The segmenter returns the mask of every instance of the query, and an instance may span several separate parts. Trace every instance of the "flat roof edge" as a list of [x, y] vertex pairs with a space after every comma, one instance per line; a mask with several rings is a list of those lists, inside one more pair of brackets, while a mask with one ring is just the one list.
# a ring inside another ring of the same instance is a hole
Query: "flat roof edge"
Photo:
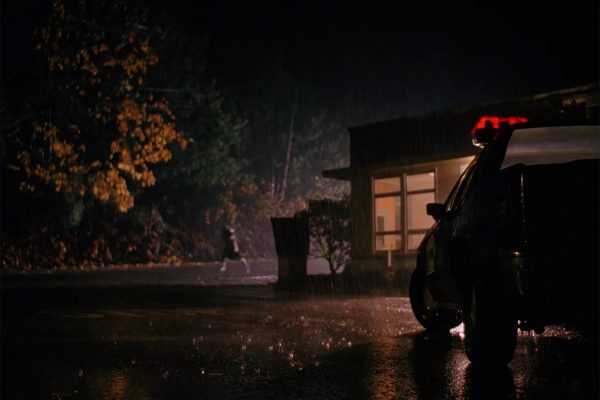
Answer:
[[351, 168], [349, 167], [342, 167], [344, 168], [340, 168], [332, 169], [322, 170], [322, 176], [326, 178], [341, 180], [346, 181], [350, 181], [351, 179]]

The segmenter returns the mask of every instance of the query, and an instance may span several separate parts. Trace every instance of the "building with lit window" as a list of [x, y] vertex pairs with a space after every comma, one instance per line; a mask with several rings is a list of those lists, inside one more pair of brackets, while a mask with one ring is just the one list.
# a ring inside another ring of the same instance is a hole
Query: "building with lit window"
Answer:
[[470, 131], [480, 118], [487, 115], [525, 115], [531, 118], [538, 118], [571, 113], [597, 115], [600, 101], [600, 84], [593, 84], [553, 92], [486, 104], [471, 108], [381, 122], [349, 128], [350, 142], [350, 166], [343, 168], [323, 171], [324, 177], [351, 181], [352, 260], [348, 271], [354, 273], [364, 272], [405, 277], [415, 268], [416, 250], [425, 234], [434, 221], [426, 213], [426, 203], [443, 203], [461, 174], [478, 150], [472, 143]]

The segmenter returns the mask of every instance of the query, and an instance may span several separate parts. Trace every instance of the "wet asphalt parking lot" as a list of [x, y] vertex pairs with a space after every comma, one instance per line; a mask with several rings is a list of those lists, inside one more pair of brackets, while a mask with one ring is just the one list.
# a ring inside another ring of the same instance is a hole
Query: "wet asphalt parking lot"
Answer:
[[[2, 295], [2, 399], [486, 399], [598, 399], [598, 339], [564, 326], [551, 327], [542, 335], [520, 334], [514, 359], [507, 367], [491, 371], [474, 369], [463, 354], [461, 327], [444, 336], [425, 333], [412, 315], [408, 298], [398, 295], [337, 295], [288, 293], [274, 290], [271, 276], [257, 267], [252, 278], [233, 271], [226, 278], [208, 274], [204, 284], [173, 280], [168, 284], [125, 281], [122, 285], [85, 283], [85, 279], [64, 277], [59, 285], [56, 278], [39, 279], [30, 285], [26, 279], [4, 279]], [[226, 279], [217, 287], [211, 279]]]

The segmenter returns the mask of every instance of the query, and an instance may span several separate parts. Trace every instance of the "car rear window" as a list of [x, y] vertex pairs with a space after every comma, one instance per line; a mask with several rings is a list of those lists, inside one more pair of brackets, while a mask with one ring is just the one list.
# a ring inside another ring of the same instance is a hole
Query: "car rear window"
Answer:
[[600, 158], [600, 125], [584, 126], [538, 127], [534, 128], [518, 129], [514, 131], [508, 144], [501, 170], [517, 164], [533, 165], [540, 164], [550, 164], [565, 163], [577, 160]]

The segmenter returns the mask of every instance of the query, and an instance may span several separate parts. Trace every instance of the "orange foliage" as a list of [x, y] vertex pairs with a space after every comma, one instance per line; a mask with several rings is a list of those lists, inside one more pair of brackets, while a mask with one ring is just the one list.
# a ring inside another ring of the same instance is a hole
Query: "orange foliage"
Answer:
[[[184, 150], [189, 142], [175, 127], [175, 118], [166, 101], [155, 99], [142, 90], [148, 68], [158, 64], [158, 56], [154, 53], [149, 35], [139, 27], [126, 25], [118, 40], [109, 41], [106, 33], [96, 27], [100, 26], [84, 1], [78, 3], [74, 10], [67, 10], [60, 0], [53, 3], [53, 15], [48, 25], [36, 32], [39, 39], [38, 49], [47, 61], [52, 87], [64, 102], [50, 105], [58, 112], [48, 114], [36, 124], [32, 146], [18, 154], [19, 167], [25, 173], [21, 189], [34, 191], [38, 183], [53, 186], [56, 191], [82, 195], [91, 194], [102, 202], [112, 202], [123, 213], [134, 206], [134, 198], [128, 187], [130, 181], [142, 187], [154, 186], [156, 180], [151, 168], [152, 164], [167, 162], [173, 157], [169, 145], [176, 143]], [[97, 143], [96, 135], [104, 136], [108, 148], [88, 151], [88, 143]], [[73, 115], [71, 109], [86, 110]], [[115, 8], [115, 14], [124, 11]]]

